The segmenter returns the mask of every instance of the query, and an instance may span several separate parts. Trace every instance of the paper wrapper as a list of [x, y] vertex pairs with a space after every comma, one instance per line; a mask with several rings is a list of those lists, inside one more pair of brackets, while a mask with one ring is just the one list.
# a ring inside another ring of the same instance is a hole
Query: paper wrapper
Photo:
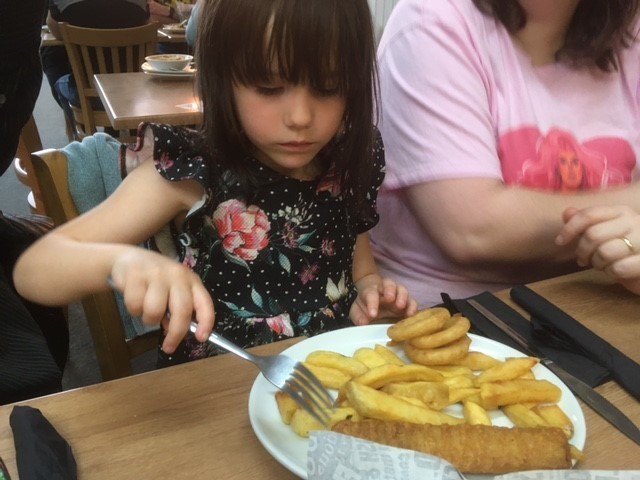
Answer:
[[[437, 457], [419, 452], [387, 446], [341, 434], [327, 431], [314, 431], [310, 433], [307, 463], [307, 480], [332, 480], [336, 479], [351, 480], [387, 479], [396, 480], [436, 479], [441, 480], [465, 480], [464, 476], [449, 463]], [[640, 480], [640, 470], [610, 471], [590, 470], [546, 470], [511, 473], [492, 477], [496, 480]]]

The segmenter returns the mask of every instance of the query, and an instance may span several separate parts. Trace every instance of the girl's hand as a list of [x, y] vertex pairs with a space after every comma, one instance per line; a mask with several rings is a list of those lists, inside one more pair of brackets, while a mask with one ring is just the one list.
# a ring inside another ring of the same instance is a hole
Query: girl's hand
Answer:
[[[197, 318], [198, 326], [195, 337], [202, 342], [206, 341], [213, 327], [215, 314], [213, 302], [209, 293], [196, 274], [181, 264], [161, 254], [136, 247], [133, 247], [117, 258], [112, 267], [111, 277], [115, 287], [123, 293], [125, 306], [132, 315], [140, 316], [145, 324], [157, 324], [163, 321], [167, 333], [161, 349], [167, 353], [173, 353], [180, 342], [188, 332], [192, 316]], [[170, 313], [170, 320], [166, 321], [167, 313]]]
[[365, 325], [378, 318], [391, 318], [404, 317], [412, 315], [417, 311], [417, 303], [409, 294], [407, 288], [390, 279], [382, 279], [377, 275], [373, 274], [360, 279], [356, 284], [358, 291], [358, 295], [350, 310], [350, 318], [355, 325]]
[[569, 208], [563, 213], [564, 226], [556, 239], [557, 245], [566, 245], [576, 240], [576, 255], [578, 264], [585, 267], [590, 265], [594, 268], [605, 272], [624, 286], [635, 293], [640, 293], [640, 215], [628, 206], [607, 206], [603, 207], [591, 207], [580, 210]]

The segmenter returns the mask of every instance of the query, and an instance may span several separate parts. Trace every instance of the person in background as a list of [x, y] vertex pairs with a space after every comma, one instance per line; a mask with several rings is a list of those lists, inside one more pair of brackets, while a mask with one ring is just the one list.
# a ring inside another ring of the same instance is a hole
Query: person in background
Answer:
[[[148, 5], [152, 21], [156, 22], [162, 25], [169, 25], [183, 22], [187, 24], [196, 0], [148, 0]], [[159, 42], [157, 45], [157, 52], [161, 54], [178, 53], [189, 54], [189, 48], [194, 46], [187, 41], [186, 44], [165, 42]]]
[[[127, 309], [148, 324], [163, 324], [158, 366], [166, 366], [215, 354], [215, 350], [205, 342], [214, 325], [217, 332], [243, 348], [295, 336], [307, 336], [387, 317], [403, 317], [414, 313], [417, 305], [402, 286], [378, 275], [366, 234], [377, 221], [376, 195], [384, 174], [384, 148], [373, 122], [376, 85], [374, 39], [368, 0], [219, 0], [202, 4], [196, 52], [199, 95], [203, 102], [204, 122], [200, 132], [158, 124], [141, 124], [136, 148], [122, 151], [127, 163], [141, 162], [103, 203], [42, 238], [22, 256], [13, 274], [18, 290], [28, 298], [48, 304], [60, 304], [112, 286], [123, 293]], [[175, 251], [165, 255], [136, 246], [169, 224], [171, 236], [164, 244]], [[195, 335], [188, 333], [192, 317], [198, 322]]]
[[186, 27], [186, 33], [185, 31], [187, 45], [192, 48], [195, 48], [197, 31], [197, 25], [199, 20], [199, 16], [200, 2], [196, 2], [193, 7], [188, 21]]
[[[19, 255], [37, 238], [53, 227], [49, 219], [37, 216], [27, 217], [5, 214], [0, 210], [0, 403], [9, 403], [56, 392], [61, 390], [62, 375], [68, 352], [68, 331], [62, 309], [43, 307], [27, 301], [16, 292], [12, 278], [13, 267]], [[21, 131], [32, 114], [42, 83], [42, 71], [38, 53], [42, 25], [46, 4], [44, 0], [20, 2], [0, 2], [0, 173], [4, 173], [15, 157]]]
[[387, 174], [379, 196], [380, 223], [371, 231], [373, 250], [382, 273], [406, 284], [421, 306], [439, 304], [441, 291], [459, 298], [576, 271], [576, 245], [554, 242], [564, 224], [563, 213], [567, 208], [624, 205], [640, 213], [640, 184], [636, 181], [638, 169], [640, 106], [638, 97], [640, 77], [637, 0], [400, 0], [387, 23], [378, 50], [381, 90], [380, 129], [386, 146]]
[[[143, 25], [149, 22], [149, 13], [146, 0], [49, 0], [49, 12], [47, 18], [47, 25], [56, 39], [63, 39], [57, 23], [64, 22], [78, 26], [89, 28], [129, 28]], [[73, 114], [69, 104], [79, 106], [80, 102], [68, 57], [64, 46], [50, 46], [41, 48], [42, 67], [52, 91], [53, 97], [63, 110], [70, 124], [73, 125]], [[96, 108], [102, 108], [100, 102], [96, 99]]]
[[20, 134], [32, 113], [41, 88], [42, 78], [42, 68], [38, 52], [41, 39], [41, 27], [46, 4], [44, 0], [26, 0], [22, 2], [0, 2], [0, 175], [2, 175], [13, 162], [18, 145]]

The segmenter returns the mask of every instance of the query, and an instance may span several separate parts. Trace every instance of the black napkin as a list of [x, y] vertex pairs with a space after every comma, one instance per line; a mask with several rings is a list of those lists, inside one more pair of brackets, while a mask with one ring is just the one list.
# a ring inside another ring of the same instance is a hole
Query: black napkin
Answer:
[[26, 406], [15, 406], [10, 415], [10, 424], [13, 432], [16, 455], [16, 461], [20, 480], [77, 480], [77, 468], [75, 459], [68, 443], [38, 409]]
[[[609, 371], [605, 368], [584, 355], [572, 345], [556, 341], [549, 341], [548, 336], [534, 327], [534, 325], [516, 311], [489, 292], [484, 293], [471, 297], [496, 315], [538, 348], [542, 353], [560, 366], [592, 387], [599, 385], [609, 379]], [[494, 340], [521, 351], [520, 346], [507, 335], [468, 304], [465, 299], [451, 299], [443, 293], [444, 304], [451, 310], [457, 310], [471, 321], [472, 327], [471, 332]]]
[[552, 333], [556, 337], [572, 343], [586, 355], [602, 366], [608, 369], [613, 379], [638, 400], [640, 400], [640, 365], [580, 323], [565, 312], [541, 296], [525, 286], [516, 286], [510, 292], [512, 299], [531, 314], [534, 323]]

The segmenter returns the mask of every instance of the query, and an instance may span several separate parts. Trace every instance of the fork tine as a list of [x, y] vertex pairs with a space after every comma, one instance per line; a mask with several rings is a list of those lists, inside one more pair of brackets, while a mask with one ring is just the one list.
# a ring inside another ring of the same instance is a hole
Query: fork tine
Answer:
[[[280, 388], [287, 394], [302, 408], [306, 411], [323, 426], [328, 426], [329, 421], [329, 417], [326, 411], [319, 409], [313, 408], [311, 404], [304, 398], [300, 392], [293, 388], [289, 382]], [[321, 411], [322, 415], [319, 413]]]
[[325, 404], [327, 409], [334, 409], [334, 400], [324, 386], [314, 374], [307, 368], [302, 363], [298, 362], [294, 368], [294, 373], [303, 376], [308, 382], [311, 388], [316, 394], [321, 401]]
[[293, 388], [300, 393], [301, 397], [308, 403], [310, 407], [322, 413], [322, 415], [329, 417], [328, 411], [333, 409], [333, 405], [328, 407], [317, 397], [316, 392], [309, 388], [309, 386], [304, 379], [297, 378], [295, 375], [287, 380], [287, 383]]

